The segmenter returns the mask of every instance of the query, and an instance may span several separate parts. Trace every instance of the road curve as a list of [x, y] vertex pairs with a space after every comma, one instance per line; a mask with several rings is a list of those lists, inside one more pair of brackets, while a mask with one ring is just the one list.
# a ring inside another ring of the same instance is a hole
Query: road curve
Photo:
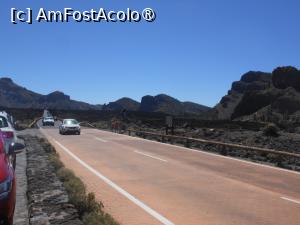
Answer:
[[41, 130], [56, 148], [66, 166], [74, 171], [85, 183], [89, 191], [95, 192], [97, 197], [103, 201], [107, 211], [124, 225], [148, 225], [161, 224], [194, 225], [279, 225], [300, 225], [300, 173], [288, 171], [246, 162], [203, 152], [136, 138], [93, 129], [82, 129], [82, 135], [59, 135], [57, 129], [45, 128]]

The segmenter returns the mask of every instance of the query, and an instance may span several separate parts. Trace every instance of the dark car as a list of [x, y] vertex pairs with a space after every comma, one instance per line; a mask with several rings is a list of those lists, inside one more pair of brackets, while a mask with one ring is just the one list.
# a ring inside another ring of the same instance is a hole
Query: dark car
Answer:
[[13, 225], [13, 218], [16, 200], [16, 182], [15, 173], [12, 160], [13, 156], [24, 149], [24, 145], [17, 143], [12, 143], [9, 147], [8, 151], [6, 151], [4, 142], [5, 142], [2, 132], [0, 130], [0, 225]]

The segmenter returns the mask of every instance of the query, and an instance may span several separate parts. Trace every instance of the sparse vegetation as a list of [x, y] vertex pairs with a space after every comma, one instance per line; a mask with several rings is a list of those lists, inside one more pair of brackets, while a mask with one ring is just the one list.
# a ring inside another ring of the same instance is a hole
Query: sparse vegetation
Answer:
[[45, 150], [48, 154], [49, 159], [55, 169], [56, 173], [59, 178], [63, 183], [66, 190], [69, 196], [69, 202], [75, 206], [81, 219], [85, 225], [118, 225], [119, 223], [114, 220], [113, 217], [105, 212], [103, 203], [96, 200], [94, 193], [87, 193], [86, 188], [83, 182], [70, 170], [64, 167], [63, 163], [60, 161], [59, 156], [53, 146], [44, 139], [41, 139], [41, 142]]
[[85, 215], [83, 218], [83, 223], [87, 225], [104, 225], [117, 224], [112, 217], [108, 214], [104, 214], [104, 215], [97, 213], [92, 213]]
[[272, 123], [270, 123], [266, 125], [263, 129], [263, 134], [266, 136], [270, 136], [277, 137], [279, 135], [278, 131], [279, 133], [279, 128], [274, 124]]

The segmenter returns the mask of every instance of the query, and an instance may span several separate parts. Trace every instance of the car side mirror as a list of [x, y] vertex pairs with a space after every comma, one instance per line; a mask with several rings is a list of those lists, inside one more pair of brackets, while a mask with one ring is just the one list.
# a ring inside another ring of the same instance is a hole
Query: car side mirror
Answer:
[[24, 149], [25, 147], [25, 145], [21, 143], [15, 142], [17, 143], [11, 143], [9, 147], [9, 153], [10, 155], [17, 154], [21, 153]]

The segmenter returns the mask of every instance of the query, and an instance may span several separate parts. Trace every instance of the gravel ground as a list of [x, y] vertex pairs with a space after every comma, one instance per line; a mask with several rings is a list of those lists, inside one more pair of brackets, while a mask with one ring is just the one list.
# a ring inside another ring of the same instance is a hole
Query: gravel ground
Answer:
[[14, 225], [49, 225], [53, 224], [74, 225], [81, 225], [82, 223], [79, 219], [77, 212], [73, 205], [68, 203], [68, 196], [62, 184], [55, 174], [53, 166], [49, 163], [47, 154], [41, 146], [37, 137], [43, 137], [43, 136], [38, 129], [29, 129], [18, 132], [18, 135], [25, 139], [26, 149], [23, 153], [17, 155], [16, 178], [17, 176], [17, 200], [14, 218]]
[[53, 167], [49, 162], [47, 154], [41, 145], [38, 138], [26, 135], [28, 136], [23, 136], [27, 146], [27, 166], [28, 188], [27, 197], [28, 195], [30, 225], [37, 225], [59, 224], [70, 225], [81, 225], [82, 223], [79, 219], [77, 211], [71, 203], [70, 205], [67, 193], [56, 175]]
[[230, 131], [222, 129], [215, 129], [211, 130], [207, 129], [196, 129], [194, 130], [189, 130], [187, 133], [188, 136], [193, 136], [193, 137], [224, 142], [231, 143], [260, 147], [268, 148], [283, 151], [293, 152], [296, 153], [300, 153], [300, 148], [299, 150], [300, 142], [300, 134], [296, 133], [291, 133], [280, 131], [277, 137], [269, 136], [264, 135], [262, 131], [250, 131], [246, 130], [234, 131]]

